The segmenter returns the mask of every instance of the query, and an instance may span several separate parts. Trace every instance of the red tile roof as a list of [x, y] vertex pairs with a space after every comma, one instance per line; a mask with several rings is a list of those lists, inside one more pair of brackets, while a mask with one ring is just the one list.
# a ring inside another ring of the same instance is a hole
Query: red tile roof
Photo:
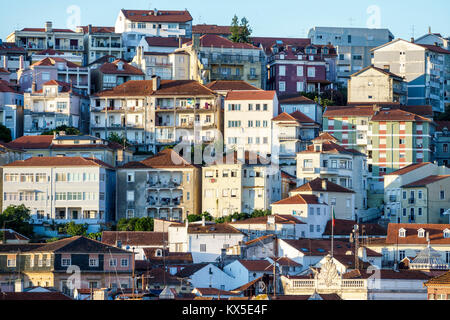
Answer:
[[17, 90], [15, 90], [13, 84], [5, 80], [0, 80], [0, 92], [15, 93], [17, 93]]
[[387, 122], [394, 121], [418, 121], [431, 122], [431, 120], [422, 116], [412, 113], [413, 112], [404, 111], [400, 109], [392, 109], [388, 110], [381, 110], [374, 115], [371, 120], [372, 121], [389, 121]]
[[[432, 175], [414, 182], [406, 185], [402, 186], [402, 188], [407, 188], [424, 187], [430, 184], [446, 179], [450, 178], [450, 175]], [[446, 183], [450, 183], [450, 182], [448, 182]]]
[[102, 234], [102, 242], [109, 245], [115, 246], [117, 241], [121, 241], [123, 247], [124, 246], [164, 246], [164, 241], [167, 242], [168, 240], [168, 233], [158, 232], [143, 232], [113, 231], [104, 231]]
[[269, 217], [274, 217], [275, 219], [275, 223], [278, 224], [306, 224], [295, 217], [290, 215], [273, 215], [271, 216], [267, 216], [261, 217], [251, 218], [244, 220], [233, 222], [232, 221], [231, 225], [236, 225], [239, 229], [239, 225], [249, 225], [262, 224], [266, 225], [268, 222]]
[[296, 111], [296, 112], [289, 114], [285, 112], [272, 119], [272, 121], [293, 121], [297, 122], [301, 124], [302, 123], [315, 124], [316, 122], [301, 112], [300, 111]]
[[256, 90], [260, 91], [263, 89], [260, 89], [244, 81], [238, 80], [235, 81], [231, 80], [217, 80], [205, 85], [210, 89], [216, 91], [241, 91]]
[[[284, 242], [297, 250], [303, 254], [307, 256], [318, 256], [322, 257], [326, 255], [331, 252], [331, 239], [299, 239], [297, 240], [279, 240]], [[333, 243], [334, 249], [334, 254], [339, 255], [345, 255], [348, 253], [354, 253], [354, 248], [351, 243], [348, 242], [348, 240], [344, 241], [338, 240], [335, 239]], [[370, 249], [366, 247], [367, 256], [372, 257], [379, 257], [383, 255]]]
[[19, 47], [14, 43], [8, 42], [4, 42], [0, 44], [0, 52], [5, 53], [16, 53], [23, 54], [25, 53], [25, 49], [21, 47]]
[[71, 157], [35, 157], [25, 160], [19, 160], [9, 164], [4, 165], [3, 167], [54, 167], [85, 166], [94, 166], [99, 167], [112, 168], [111, 166], [97, 159], [93, 158]]
[[[335, 222], [336, 224], [334, 228], [334, 236], [345, 236], [349, 237], [350, 234], [357, 223], [355, 221], [349, 220], [336, 219]], [[366, 224], [358, 223], [361, 232], [364, 226], [365, 236], [379, 236], [383, 237], [387, 235], [387, 230], [380, 225], [373, 223], [374, 224], [368, 223], [364, 223]], [[323, 234], [325, 236], [331, 236], [332, 232], [332, 221], [330, 220], [327, 224], [325, 230]]]
[[226, 101], [241, 100], [273, 100], [276, 95], [276, 91], [266, 91], [260, 90], [262, 91], [251, 90], [253, 91], [232, 91], [228, 92], [226, 97], [225, 99]]
[[[171, 37], [146, 37], [145, 39], [147, 43], [150, 47], [168, 47], [179, 48], [179, 38]], [[188, 42], [192, 40], [191, 39], [182, 37], [181, 39], [181, 43], [183, 44]]]
[[10, 240], [15, 240], [26, 241], [30, 240], [30, 239], [17, 232], [13, 230], [7, 229], [0, 229], [1, 234], [2, 232], [2, 237], [4, 237], [7, 241]]
[[128, 20], [135, 22], [174, 22], [183, 23], [194, 20], [193, 19], [188, 10], [183, 11], [163, 10], [157, 10], [157, 16], [154, 10], [128, 10], [122, 9], [121, 11]]
[[263, 236], [260, 237], [246, 242], [245, 245], [249, 246], [254, 244], [257, 243], [264, 243], [263, 241], [267, 239], [270, 239], [272, 241], [276, 240], [277, 238], [275, 235], [272, 234]]
[[135, 96], [147, 96], [151, 95], [162, 96], [203, 96], [207, 97], [216, 96], [215, 92], [209, 89], [198, 82], [193, 80], [161, 80], [159, 89], [157, 91], [153, 91], [153, 80], [132, 80], [115, 87], [111, 90], [103, 91], [96, 94], [93, 96], [102, 97], [112, 97]]
[[424, 162], [422, 163], [416, 163], [412, 164], [388, 174], [386, 175], [403, 175], [408, 173], [425, 166], [432, 164], [433, 163], [428, 162]]
[[193, 263], [192, 253], [188, 252], [171, 252], [167, 249], [162, 251], [162, 256], [157, 256], [155, 252], [161, 248], [144, 248], [143, 250], [146, 258], [152, 266], [158, 266], [166, 264], [167, 265], [188, 265]]
[[272, 272], [273, 265], [270, 262], [266, 260], [238, 260], [248, 271], [255, 272]]
[[275, 257], [270, 258], [274, 261], [276, 261], [277, 265], [283, 266], [296, 267], [302, 266], [302, 265], [287, 257], [275, 258], [277, 257]]
[[12, 147], [20, 149], [46, 149], [50, 147], [52, 143], [53, 139], [53, 135], [48, 135], [46, 136], [23, 136], [14, 140], [8, 144]]
[[188, 234], [244, 234], [230, 224], [224, 224], [205, 224], [207, 225], [203, 226], [200, 224], [189, 224], [188, 230]]
[[[115, 27], [96, 26], [91, 26], [91, 32], [94, 33], [115, 33]], [[89, 30], [89, 26], [82, 26], [80, 27], [81, 29], [82, 27], [83, 33], [87, 34]]]
[[[140, 69], [135, 67], [128, 63], [120, 59], [118, 59], [111, 63], [104, 63], [104, 64], [100, 66], [99, 70], [104, 74], [117, 74], [124, 75], [122, 74], [129, 75], [137, 75], [144, 76], [144, 73]], [[119, 66], [120, 62], [122, 65], [122, 70], [119, 70]]]
[[318, 192], [327, 192], [348, 193], [355, 193], [355, 192], [339, 185], [330, 181], [325, 180], [320, 178], [317, 178], [303, 185], [298, 188], [291, 191], [289, 192], [291, 192], [313, 191]]
[[346, 106], [342, 107], [336, 106], [331, 106], [327, 107], [323, 117], [328, 118], [340, 118], [348, 116], [371, 117], [375, 114], [375, 112], [373, 108], [373, 106], [357, 106], [359, 107], [353, 106], [350, 107]]
[[415, 43], [415, 44], [425, 48], [430, 51], [436, 52], [437, 53], [446, 54], [450, 54], [450, 51], [438, 46], [433, 45], [421, 44]]
[[[450, 238], [444, 238], [443, 230], [450, 229], [450, 224], [394, 224], [392, 223], [388, 225], [387, 237], [384, 244], [407, 244], [422, 245], [426, 246], [428, 244], [426, 236], [422, 238], [418, 237], [418, 229], [424, 229], [425, 233], [429, 232], [430, 242], [431, 246], [441, 244], [450, 245]], [[399, 237], [399, 230], [402, 228], [406, 230], [406, 237]]]
[[130, 162], [122, 166], [121, 168], [130, 169], [157, 168], [195, 168], [195, 166], [191, 164], [177, 153], [171, 149], [165, 149], [156, 155], [145, 160], [138, 162]]
[[294, 196], [293, 196], [274, 203], [271, 205], [286, 205], [305, 204], [323, 204], [321, 203], [320, 203], [318, 198], [314, 195], [299, 194]]
[[[207, 48], [225, 48], [244, 49], [261, 50], [258, 48], [253, 46], [253, 45], [246, 43], [236, 43], [226, 38], [217, 35], [211, 34], [207, 34], [200, 37], [200, 47]], [[187, 46], [191, 46], [193, 41], [189, 41], [191, 42], [186, 43]]]
[[334, 136], [326, 132], [322, 133], [319, 136], [312, 140], [313, 142], [326, 141], [338, 142], [338, 139], [334, 137]]
[[284, 96], [280, 96], [279, 99], [280, 104], [284, 105], [288, 105], [307, 104], [316, 104], [316, 102], [306, 97], [299, 95], [286, 95]]
[[[25, 28], [20, 31], [33, 32], [46, 32], [45, 28]], [[52, 28], [52, 32], [57, 32], [72, 33], [76, 33], [73, 30], [69, 29], [60, 29]]]
[[[430, 275], [429, 275], [424, 272], [417, 270], [402, 270], [396, 271], [388, 269], [381, 269], [377, 271], [377, 276], [382, 280], [426, 280], [430, 279]], [[344, 279], [367, 279], [373, 277], [374, 274], [373, 271], [357, 270], [352, 270], [352, 271], [342, 275]]]
[[438, 285], [438, 286], [443, 285], [447, 286], [450, 285], [450, 271], [447, 272], [439, 276], [433, 278], [428, 281], [423, 285], [427, 286], [431, 286]]
[[57, 57], [47, 57], [33, 64], [32, 66], [55, 66], [57, 62], [58, 63], [64, 63], [70, 68], [81, 68], [80, 66], [65, 59]]
[[347, 149], [331, 141], [323, 141], [322, 144], [322, 151], [316, 151], [313, 144], [307, 147], [307, 150], [300, 152], [300, 154], [315, 153], [320, 153], [341, 154], [360, 154], [360, 153], [352, 149]]
[[201, 35], [205, 34], [226, 35], [231, 35], [231, 27], [229, 26], [207, 25], [209, 24], [202, 24], [198, 25], [193, 25], [192, 28], [192, 33], [195, 34], [201, 34]]
[[358, 75], [368, 70], [372, 69], [382, 73], [391, 77], [397, 78], [398, 79], [403, 80], [403, 77], [385, 70], [374, 66], [369, 66], [351, 75], [351, 77], [357, 76]]
[[10, 74], [10, 72], [9, 71], [5, 69], [0, 67], [0, 73], [6, 74]]

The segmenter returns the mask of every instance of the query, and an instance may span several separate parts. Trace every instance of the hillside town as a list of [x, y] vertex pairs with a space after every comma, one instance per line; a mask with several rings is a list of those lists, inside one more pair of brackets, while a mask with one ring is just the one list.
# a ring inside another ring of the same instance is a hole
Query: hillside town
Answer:
[[412, 39], [397, 38], [389, 29], [311, 26], [306, 38], [252, 36], [251, 23], [244, 17], [230, 17], [230, 25], [197, 23], [188, 9], [172, 10], [158, 9], [121, 9], [108, 26], [84, 25], [69, 29], [51, 22], [9, 30], [0, 47], [0, 300], [436, 300], [450, 300], [450, 37], [433, 30]]

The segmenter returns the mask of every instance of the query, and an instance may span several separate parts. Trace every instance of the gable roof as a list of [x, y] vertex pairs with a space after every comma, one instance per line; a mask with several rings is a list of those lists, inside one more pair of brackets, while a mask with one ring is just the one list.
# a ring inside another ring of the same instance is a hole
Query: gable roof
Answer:
[[201, 296], [239, 296], [240, 294], [238, 293], [227, 291], [222, 290], [214, 288], [196, 288], [193, 290]]
[[297, 195], [282, 200], [274, 203], [271, 205], [285, 205], [306, 204], [320, 204], [327, 205], [324, 203], [320, 203], [318, 198], [314, 195], [301, 194], [297, 194]]
[[197, 264], [194, 264], [187, 266], [177, 273], [176, 272], [176, 276], [182, 278], [186, 278], [191, 276], [208, 265], [210, 265], [207, 263], [201, 263]]
[[74, 166], [78, 167], [83, 166], [81, 167], [88, 166], [103, 167], [112, 169], [113, 167], [95, 158], [71, 157], [35, 157], [24, 160], [18, 160], [12, 163], [4, 165], [3, 167], [70, 167]]
[[276, 117], [271, 120], [274, 121], [294, 121], [301, 124], [301, 123], [316, 124], [316, 122], [309, 117], [307, 116], [303, 113], [299, 111], [292, 112], [294, 113], [289, 114], [285, 112], [282, 113]]
[[[152, 266], [167, 265], [167, 264], [172, 265], [184, 265], [188, 264], [189, 265], [193, 263], [192, 253], [188, 252], [171, 252], [167, 249], [155, 248], [144, 248], [143, 250], [146, 258]], [[162, 256], [157, 256], [156, 253], [157, 250], [162, 250]]]
[[425, 178], [402, 186], [402, 188], [407, 188], [424, 187], [430, 184], [446, 179], [450, 178], [450, 175], [432, 175]]
[[433, 278], [428, 281], [424, 284], [425, 286], [432, 285], [449, 285], [450, 283], [450, 271], [447, 272], [439, 276]]
[[[418, 237], [418, 232], [420, 229], [424, 229], [425, 233], [429, 232], [430, 244], [432, 245], [443, 244], [447, 245], [450, 244], [450, 238], [444, 238], [444, 230], [449, 229], [450, 231], [450, 224], [396, 224], [390, 223], [388, 227], [387, 237], [384, 243], [387, 244], [405, 244], [424, 245], [428, 244], [426, 236], [422, 238]], [[399, 237], [399, 230], [403, 228], [406, 232], [405, 237]]]
[[[140, 69], [135, 67], [128, 63], [120, 59], [118, 59], [111, 63], [107, 62], [100, 66], [99, 70], [103, 73], [106, 74], [119, 74], [124, 75], [122, 74], [131, 75], [139, 75], [144, 76], [144, 73]], [[119, 70], [119, 63], [122, 63], [123, 67], [122, 70]]]
[[296, 94], [297, 95], [287, 95], [281, 96], [279, 97], [279, 101], [280, 105], [288, 105], [307, 104], [316, 104], [316, 102], [304, 96]]
[[240, 80], [215, 80], [217, 81], [213, 81], [206, 85], [209, 89], [216, 91], [244, 91], [255, 90], [262, 91], [262, 89], [256, 87], [244, 81]]
[[158, 96], [165, 96], [163, 95], [172, 96], [176, 95], [179, 96], [215, 96], [216, 93], [194, 80], [161, 80], [159, 89], [155, 91], [153, 89], [153, 80], [132, 80], [124, 83], [124, 84], [117, 86], [112, 89], [103, 91], [96, 94], [93, 96], [102, 97], [112, 97], [135, 96], [149, 96], [153, 95]]
[[[355, 192], [330, 181], [323, 179], [319, 178], [317, 178], [289, 192], [315, 191], [318, 192], [328, 192], [349, 193], [355, 193]], [[324, 184], [325, 181], [325, 186]]]
[[[166, 47], [179, 48], [180, 40], [181, 38], [181, 43], [183, 44], [188, 42], [192, 39], [182, 37], [178, 38], [174, 37], [146, 37], [145, 39], [147, 43], [150, 47]], [[164, 53], [159, 53], [162, 54]]]
[[423, 162], [421, 163], [414, 163], [409, 165], [405, 167], [395, 171], [388, 174], [386, 175], [403, 175], [408, 173], [425, 166], [428, 165], [433, 164], [430, 162]]
[[[253, 45], [246, 43], [237, 43], [233, 42], [230, 40], [221, 36], [213, 34], [206, 34], [202, 36], [201, 36], [199, 40], [200, 42], [200, 47], [205, 48], [227, 48], [242, 49], [261, 50], [258, 48], [253, 46]], [[192, 41], [186, 43], [186, 46], [190, 46], [192, 45]]]
[[[325, 256], [331, 252], [331, 239], [299, 239], [295, 240], [279, 239], [300, 252], [302, 252], [306, 256]], [[334, 239], [333, 243], [334, 249], [334, 254], [339, 255], [345, 255], [350, 252], [353, 254], [354, 250], [351, 243], [348, 242], [348, 240], [344, 241]], [[376, 257], [382, 256], [381, 254], [370, 249], [366, 247], [367, 256]]]
[[134, 169], [157, 168], [195, 168], [196, 166], [190, 163], [172, 149], [165, 149], [154, 156], [150, 157], [145, 160], [137, 162], [130, 162], [119, 168], [121, 169]]
[[192, 33], [195, 34], [207, 34], [226, 35], [231, 35], [231, 26], [224, 26], [205, 24], [200, 24], [198, 25], [193, 25], [192, 28]]
[[125, 253], [132, 254], [129, 252], [103, 243], [95, 240], [90, 239], [81, 236], [77, 236], [49, 243], [32, 250], [34, 252], [43, 252], [66, 253], [78, 252], [89, 253]]
[[266, 260], [238, 260], [240, 264], [244, 266], [248, 271], [255, 272], [268, 272], [268, 273], [272, 272], [273, 264]]
[[348, 116], [372, 117], [375, 113], [375, 110], [373, 109], [373, 105], [369, 105], [371, 106], [331, 106], [327, 107], [323, 115], [324, 118], [334, 118], [332, 117], [340, 118]]
[[276, 91], [266, 91], [262, 90], [258, 91], [254, 90], [251, 90], [247, 91], [232, 91], [228, 92], [226, 97], [225, 98], [226, 101], [239, 100], [273, 100], [276, 95]]
[[[19, 233], [13, 230], [9, 229], [0, 229], [0, 233], [2, 233], [2, 237], [4, 237], [6, 241], [11, 240], [29, 241], [30, 239]], [[0, 240], [3, 240], [1, 237]]]
[[91, 33], [115, 33], [115, 27], [96, 26], [81, 26], [78, 28], [81, 28], [84, 34], [86, 34], [89, 32], [89, 28], [91, 28]]
[[102, 242], [108, 245], [115, 246], [117, 241], [121, 241], [122, 246], [163, 246], [165, 241], [167, 242], [168, 238], [168, 233], [158, 232], [140, 232], [136, 231], [132, 232], [128, 231], [103, 231], [102, 236]]
[[410, 121], [431, 122], [431, 120], [422, 116], [413, 113], [408, 111], [406, 111], [399, 109], [391, 109], [387, 110], [381, 110], [374, 115], [371, 120], [372, 121], [388, 121], [386, 122], [395, 121]]
[[15, 93], [20, 93], [15, 89], [13, 84], [5, 80], [0, 80], [0, 92]]
[[121, 11], [128, 20], [135, 22], [174, 22], [183, 23], [194, 20], [188, 10], [181, 11], [169, 10], [157, 10], [155, 15], [155, 10], [128, 10], [122, 9]]
[[354, 77], [365, 72], [366, 71], [371, 69], [392, 77], [396, 78], [400, 80], [403, 80], [403, 77], [400, 76], [393, 73], [377, 67], [371, 65], [351, 75], [350, 77]]
[[225, 223], [223, 224], [205, 224], [207, 225], [203, 226], [200, 224], [189, 224], [188, 230], [188, 234], [242, 234], [243, 236], [243, 233], [234, 227], [230, 224]]
[[80, 66], [63, 58], [55, 57], [47, 57], [31, 65], [32, 66], [55, 66], [57, 62], [58, 63], [64, 63], [70, 68], [84, 68]]

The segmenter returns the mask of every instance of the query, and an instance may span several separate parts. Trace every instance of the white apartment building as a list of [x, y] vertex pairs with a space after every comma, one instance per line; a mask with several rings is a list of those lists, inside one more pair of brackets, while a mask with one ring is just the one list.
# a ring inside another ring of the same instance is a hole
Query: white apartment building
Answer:
[[88, 223], [89, 227], [88, 232], [98, 232], [101, 226], [114, 217], [115, 180], [115, 172], [113, 168], [99, 160], [95, 159], [76, 157], [38, 157], [25, 160], [20, 160], [3, 166], [3, 210], [12, 205], [24, 205], [31, 210], [31, 223], [36, 226], [35, 231], [46, 234], [55, 235], [43, 224], [61, 224], [73, 221], [78, 224]]
[[364, 219], [364, 215], [368, 205], [368, 185], [367, 181], [368, 175], [367, 156], [353, 149], [346, 149], [336, 144], [330, 135], [324, 134], [313, 140], [313, 144], [308, 147], [306, 151], [303, 151], [297, 154], [297, 173], [298, 187], [317, 178], [325, 179], [356, 192], [355, 205], [358, 217]]
[[18, 78], [17, 71], [21, 69], [28, 68], [30, 64], [30, 62], [26, 60], [26, 52], [24, 48], [16, 46], [16, 43], [2, 42], [0, 39], [0, 68], [2, 68], [9, 72], [8, 77], [9, 77], [9, 81], [13, 83], [17, 83]]
[[281, 173], [269, 163], [267, 159], [261, 157], [254, 153], [248, 152], [243, 153], [239, 152], [231, 152], [224, 156], [224, 158], [204, 167], [203, 168], [202, 189], [203, 187], [202, 204], [203, 207], [202, 212], [207, 212], [216, 218], [224, 217], [238, 213], [251, 213], [255, 210], [266, 210], [270, 209], [270, 204], [281, 199]]
[[45, 131], [53, 130], [62, 125], [78, 128], [81, 131], [87, 133], [89, 129], [89, 120], [88, 116], [89, 108], [89, 98], [79, 93], [77, 88], [73, 88], [70, 84], [58, 81], [52, 80], [45, 83], [42, 90], [24, 94], [24, 135], [39, 135]]
[[150, 151], [157, 153], [166, 146], [176, 144], [182, 141], [190, 142], [206, 142], [214, 140], [220, 127], [222, 111], [216, 93], [195, 81], [189, 80], [160, 80], [158, 76], [151, 80], [129, 81], [110, 90], [101, 92], [91, 97], [91, 134], [104, 139], [108, 138], [111, 133], [116, 133], [128, 140], [137, 149], [143, 151]]
[[276, 153], [272, 132], [272, 127], [271, 120], [278, 115], [279, 107], [277, 95], [275, 91], [254, 91], [230, 91], [225, 98], [224, 125], [224, 143], [227, 150], [237, 150], [237, 148], [241, 148], [247, 151], [257, 152], [264, 156]]
[[187, 10], [181, 11], [155, 10], [128, 10], [122, 9], [117, 18], [115, 26], [115, 32], [122, 34], [124, 47], [127, 49], [124, 54], [124, 58], [129, 60], [133, 59], [140, 42], [144, 37], [192, 37], [192, 17]]
[[317, 45], [326, 45], [331, 44], [336, 48], [338, 57], [337, 62], [337, 82], [346, 87], [350, 75], [363, 69], [371, 65], [371, 49], [389, 42], [394, 39], [394, 35], [387, 29], [365, 28], [331, 27], [314, 27], [309, 32], [308, 36], [311, 40], [311, 43]]
[[433, 112], [444, 112], [446, 64], [449, 60], [450, 51], [435, 45], [412, 43], [401, 39], [397, 39], [372, 50], [373, 54], [372, 64], [376, 67], [393, 73], [404, 78], [407, 83], [408, 88], [407, 105], [431, 105], [433, 108]]
[[175, 223], [170, 225], [168, 229], [169, 249], [170, 252], [191, 252], [194, 263], [215, 262], [222, 254], [222, 249], [235, 246], [246, 240], [246, 235], [240, 231], [228, 224], [220, 224], [208, 223], [204, 221], [189, 224], [186, 219], [186, 224], [179, 224]]

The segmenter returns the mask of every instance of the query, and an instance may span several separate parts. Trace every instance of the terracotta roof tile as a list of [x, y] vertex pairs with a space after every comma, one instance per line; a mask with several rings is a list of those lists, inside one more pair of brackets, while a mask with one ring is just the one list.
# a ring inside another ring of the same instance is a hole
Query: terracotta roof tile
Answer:
[[[122, 74], [129, 75], [137, 75], [144, 76], [144, 74], [141, 70], [122, 60], [118, 59], [111, 63], [107, 62], [100, 66], [99, 70], [104, 74], [117, 74], [124, 75]], [[120, 71], [119, 67], [119, 64], [122, 64], [122, 68]]]
[[214, 288], [195, 288], [196, 291], [202, 296], [236, 296], [241, 294], [237, 293], [221, 290]]
[[164, 239], [167, 243], [168, 237], [168, 233], [158, 232], [139, 232], [117, 231], [104, 231], [102, 234], [102, 242], [109, 245], [116, 246], [116, 241], [120, 240], [123, 246], [164, 246]]
[[253, 91], [229, 91], [225, 99], [226, 101], [241, 100], [273, 100], [276, 95], [276, 91], [266, 91], [260, 90], [262, 91], [251, 90]]
[[[402, 188], [409, 188], [420, 187], [424, 187], [435, 182], [450, 178], [450, 175], [432, 175], [414, 182], [406, 185], [402, 186]], [[446, 182], [449, 183], [450, 183], [450, 182]]]
[[399, 109], [392, 109], [388, 110], [381, 110], [374, 115], [371, 120], [372, 121], [412, 121], [416, 121], [431, 122], [431, 120], [422, 116], [413, 113], [408, 111], [406, 111]]
[[339, 118], [349, 116], [353, 116], [372, 117], [375, 113], [373, 106], [363, 106], [353, 107], [355, 106], [349, 107], [345, 106], [343, 107], [329, 106], [331, 107], [327, 107], [325, 112], [324, 113], [323, 117], [328, 118], [335, 118], [335, 117]]
[[203, 226], [200, 224], [189, 224], [188, 230], [188, 234], [244, 234], [230, 224], [205, 224], [207, 225]]
[[147, 43], [150, 47], [168, 47], [179, 48], [179, 39], [181, 39], [181, 43], [183, 44], [188, 42], [192, 40], [191, 39], [182, 37], [183, 38], [167, 37], [146, 37], [145, 39]]
[[57, 62], [58, 63], [64, 63], [70, 68], [82, 68], [82, 67], [65, 59], [56, 57], [47, 57], [33, 64], [32, 66], [55, 66]]
[[24, 48], [20, 47], [19, 47], [14, 43], [8, 42], [4, 42], [0, 44], [0, 52], [5, 53], [16, 53], [23, 54], [26, 52]]
[[187, 266], [177, 273], [176, 276], [182, 278], [186, 278], [191, 276], [208, 265], [208, 263], [201, 263], [197, 264], [194, 264]]
[[450, 54], [450, 51], [438, 46], [432, 45], [422, 44], [414, 43], [425, 48], [428, 50], [439, 53], [446, 54]]
[[156, 155], [145, 160], [138, 162], [130, 162], [122, 166], [121, 168], [130, 169], [153, 168], [195, 168], [195, 166], [191, 164], [171, 149], [165, 149]]
[[429, 162], [425, 162], [421, 163], [416, 163], [412, 164], [388, 174], [386, 175], [403, 175], [413, 171], [420, 168], [432, 164]]
[[202, 24], [198, 25], [193, 25], [192, 28], [192, 33], [195, 34], [206, 34], [225, 35], [231, 35], [231, 27], [229, 26], [207, 25], [209, 24]]
[[47, 252], [68, 253], [72, 252], [81, 253], [79, 252], [88, 253], [116, 253], [120, 254], [131, 253], [127, 251], [117, 248], [113, 246], [107, 245], [98, 241], [79, 236], [69, 238], [42, 245], [32, 250], [34, 252]]
[[275, 223], [278, 224], [306, 224], [295, 217], [290, 215], [272, 215], [270, 216], [266, 216], [262, 217], [250, 218], [245, 220], [237, 221], [230, 224], [232, 225], [236, 225], [238, 228], [240, 224], [241, 225], [267, 224], [268, 222], [269, 217], [271, 217], [275, 219]]
[[111, 166], [97, 159], [93, 158], [71, 157], [34, 157], [26, 160], [19, 160], [9, 164], [2, 166], [7, 168], [14, 167], [54, 167], [85, 166], [94, 166], [99, 167], [112, 168]]
[[[91, 32], [94, 33], [115, 33], [115, 27], [96, 26], [91, 26]], [[84, 34], [87, 34], [89, 30], [89, 26], [81, 26], [80, 28], [82, 29]]]
[[321, 203], [320, 203], [318, 198], [314, 195], [298, 194], [296, 195], [282, 200], [274, 203], [271, 205], [286, 205], [305, 204], [323, 204]]
[[391, 77], [394, 77], [399, 79], [403, 79], [403, 77], [385, 70], [374, 66], [369, 66], [351, 75], [350, 77], [353, 77], [358, 75], [368, 70], [372, 69], [382, 73]]
[[294, 113], [289, 114], [285, 112], [272, 119], [272, 121], [295, 121], [299, 123], [317, 124], [316, 123], [316, 122], [307, 116], [303, 113], [299, 111], [295, 111]]
[[[323, 257], [331, 252], [331, 239], [299, 239], [297, 240], [279, 240], [284, 242], [297, 250], [307, 256], [318, 256]], [[334, 248], [334, 254], [339, 255], [345, 255], [350, 252], [351, 253], [355, 252], [353, 247], [352, 249], [352, 244], [347, 241], [349, 240], [343, 241], [335, 239], [333, 244]], [[366, 247], [367, 256], [372, 257], [379, 257], [382, 255]]]
[[[426, 236], [421, 239], [418, 235], [418, 230], [423, 229], [425, 230], [425, 233], [429, 233], [430, 241], [431, 246], [439, 244], [443, 244], [447, 245], [450, 244], [450, 238], [444, 238], [444, 230], [449, 229], [450, 231], [450, 224], [394, 224], [392, 223], [388, 225], [387, 237], [384, 244], [409, 244], [422, 245], [426, 246], [428, 244]], [[403, 228], [406, 230], [406, 237], [399, 237], [399, 230]]]
[[17, 91], [12, 84], [5, 80], [0, 80], [0, 92], [11, 93], [18, 93]]
[[423, 285], [427, 286], [442, 285], [446, 285], [446, 286], [450, 285], [450, 271], [447, 272], [439, 276], [433, 278], [428, 281]]
[[308, 104], [316, 104], [316, 102], [306, 97], [299, 95], [284, 95], [286, 96], [281, 96], [279, 97], [279, 101], [281, 105], [287, 105]]
[[252, 272], [268, 272], [268, 273], [272, 272], [273, 265], [270, 262], [266, 260], [238, 260], [246, 269]]
[[[211, 34], [207, 34], [200, 37], [200, 47], [207, 48], [229, 48], [240, 49], [261, 50], [258, 48], [253, 46], [253, 45], [246, 43], [236, 43], [226, 38], [222, 37], [218, 35]], [[190, 46], [192, 45], [192, 41], [187, 43], [186, 42], [186, 46]]]
[[328, 192], [349, 193], [355, 193], [355, 192], [339, 185], [330, 181], [325, 180], [320, 178], [317, 178], [303, 185], [298, 188], [291, 191], [289, 192], [315, 191], [318, 192]]
[[121, 10], [127, 19], [134, 22], [177, 22], [181, 23], [188, 22], [193, 20], [188, 10], [183, 11], [165, 10], [158, 10], [156, 16], [154, 10], [127, 10], [123, 9]]
[[[45, 28], [24, 28], [20, 31], [33, 32], [46, 32]], [[64, 29], [54, 28], [53, 27], [52, 32], [57, 32], [72, 33], [76, 33], [73, 30], [69, 29]]]

